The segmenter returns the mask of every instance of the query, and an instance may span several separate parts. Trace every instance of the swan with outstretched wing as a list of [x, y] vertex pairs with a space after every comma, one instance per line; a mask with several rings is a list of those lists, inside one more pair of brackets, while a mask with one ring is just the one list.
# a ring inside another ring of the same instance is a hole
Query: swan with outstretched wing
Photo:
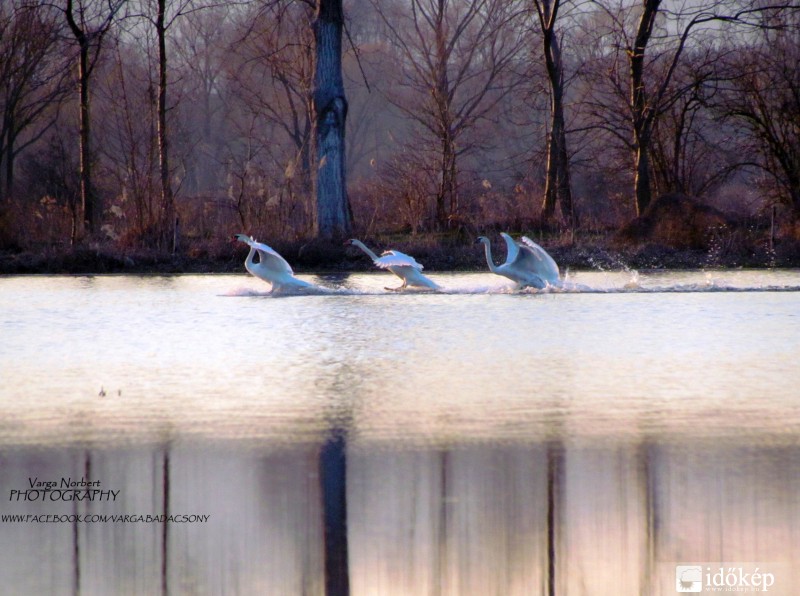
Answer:
[[360, 241], [356, 239], [351, 239], [347, 243], [357, 247], [369, 256], [377, 267], [388, 270], [402, 279], [404, 284], [397, 288], [384, 288], [393, 291], [402, 290], [409, 286], [438, 290], [441, 287], [421, 273], [424, 267], [411, 256], [396, 250], [385, 251], [380, 257]]
[[539, 245], [526, 236], [522, 236], [520, 240], [521, 241], [520, 252], [527, 252], [526, 249], [530, 249], [536, 259], [533, 268], [538, 275], [550, 285], [556, 285], [560, 283], [560, 274], [558, 265], [552, 257]]
[[517, 283], [520, 288], [529, 286], [540, 289], [550, 286], [561, 285], [558, 266], [549, 254], [540, 246], [528, 238], [523, 236], [521, 242], [517, 242], [508, 233], [501, 233], [507, 247], [507, 254], [506, 261], [498, 266], [493, 263], [490, 240], [484, 236], [479, 237], [478, 242], [484, 243], [486, 258], [489, 268], [494, 273], [506, 277]]
[[[320, 288], [310, 283], [297, 278], [288, 262], [276, 251], [267, 245], [256, 241], [244, 234], [236, 234], [235, 238], [249, 246], [250, 250], [245, 263], [246, 270], [254, 276], [271, 284], [273, 294], [302, 292], [309, 290], [320, 290]], [[257, 253], [258, 261], [254, 261]]]

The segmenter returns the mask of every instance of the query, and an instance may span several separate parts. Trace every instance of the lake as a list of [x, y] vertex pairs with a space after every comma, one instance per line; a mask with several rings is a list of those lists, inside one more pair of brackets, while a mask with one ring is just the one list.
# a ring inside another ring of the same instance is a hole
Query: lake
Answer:
[[264, 282], [242, 275], [130, 276], [0, 276], [0, 471], [0, 583], [3, 594], [315, 594], [344, 593], [371, 595], [664, 594], [760, 585], [773, 594], [797, 595], [800, 586], [800, 270], [639, 273], [624, 271], [570, 273], [566, 291], [514, 291], [508, 280], [489, 274], [430, 274], [444, 292], [385, 292], [399, 282], [387, 273], [300, 277], [331, 289], [323, 295], [271, 297]]

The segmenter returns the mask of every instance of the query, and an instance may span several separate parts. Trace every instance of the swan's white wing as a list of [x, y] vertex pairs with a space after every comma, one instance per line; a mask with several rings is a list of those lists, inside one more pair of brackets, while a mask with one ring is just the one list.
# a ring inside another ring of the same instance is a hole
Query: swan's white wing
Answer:
[[428, 278], [418, 270], [416, 269], [405, 268], [401, 278], [403, 276], [409, 286], [425, 287], [438, 290], [440, 286]]
[[536, 273], [546, 280], [551, 282], [559, 280], [559, 268], [555, 261], [542, 247], [525, 236], [522, 236], [521, 241], [526, 248], [530, 249], [537, 261], [535, 269]]
[[404, 253], [393, 250], [383, 252], [383, 254], [378, 260], [374, 261], [377, 266], [384, 269], [391, 267], [409, 267], [420, 271], [424, 268], [414, 258]]
[[293, 275], [294, 273], [288, 262], [278, 253], [270, 247], [262, 243], [254, 242], [253, 246], [258, 252], [261, 265], [277, 272]]
[[237, 238], [241, 241], [247, 244], [258, 251], [261, 265], [277, 273], [285, 273], [291, 275], [295, 274], [287, 261], [276, 251], [267, 245], [256, 241], [251, 237], [249, 238], [243, 234], [237, 234]]
[[535, 274], [540, 277], [548, 269], [542, 258], [541, 253], [526, 245], [520, 244], [519, 247], [520, 253], [518, 258], [514, 264], [519, 270]]
[[504, 265], [515, 265], [520, 256], [519, 246], [515, 240], [508, 234], [504, 232], [501, 232], [501, 235], [506, 243], [507, 249], [507, 256]]

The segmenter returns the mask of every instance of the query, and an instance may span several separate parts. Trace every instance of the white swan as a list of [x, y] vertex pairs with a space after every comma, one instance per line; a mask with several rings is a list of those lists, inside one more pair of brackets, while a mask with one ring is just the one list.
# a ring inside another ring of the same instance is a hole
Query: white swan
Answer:
[[[265, 244], [257, 242], [244, 234], [235, 234], [236, 239], [250, 246], [250, 250], [244, 265], [248, 272], [272, 285], [272, 293], [276, 294], [298, 292], [309, 290], [320, 290], [319, 287], [295, 277], [292, 268], [284, 258], [273, 249]], [[257, 252], [259, 256], [259, 261], [255, 262], [254, 257]]]
[[520, 288], [530, 286], [540, 289], [547, 287], [561, 285], [558, 266], [549, 254], [540, 246], [525, 236], [521, 237], [521, 242], [516, 242], [508, 233], [500, 233], [507, 245], [507, 257], [505, 263], [499, 266], [495, 266], [492, 258], [490, 242], [488, 238], [484, 236], [479, 237], [478, 241], [484, 244], [486, 257], [489, 268], [492, 272], [506, 277], [516, 282]]
[[441, 287], [421, 273], [423, 266], [417, 262], [414, 258], [399, 251], [393, 250], [386, 251], [379, 257], [359, 240], [355, 239], [350, 239], [347, 244], [356, 246], [368, 255], [373, 261], [375, 265], [382, 269], [387, 269], [402, 279], [404, 284], [397, 288], [390, 288], [386, 287], [385, 289], [395, 291], [402, 290], [408, 286], [422, 287], [437, 290]]

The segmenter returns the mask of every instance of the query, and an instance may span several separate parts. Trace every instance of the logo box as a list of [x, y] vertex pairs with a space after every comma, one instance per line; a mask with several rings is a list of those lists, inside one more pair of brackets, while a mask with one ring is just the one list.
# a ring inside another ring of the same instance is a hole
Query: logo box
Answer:
[[700, 593], [703, 589], [703, 570], [701, 565], [696, 565], [680, 566], [680, 565], [675, 568], [676, 591], [683, 593]]

